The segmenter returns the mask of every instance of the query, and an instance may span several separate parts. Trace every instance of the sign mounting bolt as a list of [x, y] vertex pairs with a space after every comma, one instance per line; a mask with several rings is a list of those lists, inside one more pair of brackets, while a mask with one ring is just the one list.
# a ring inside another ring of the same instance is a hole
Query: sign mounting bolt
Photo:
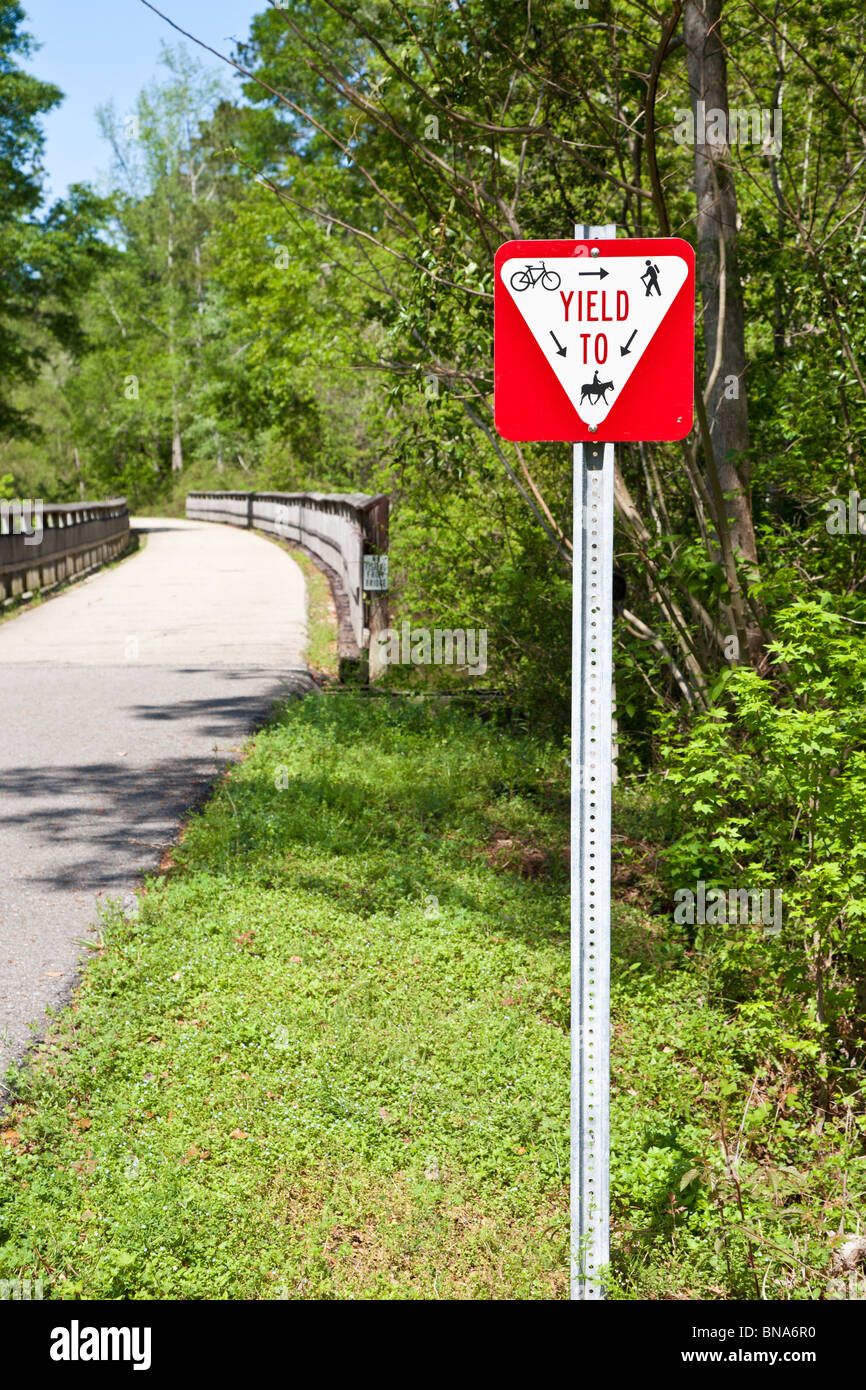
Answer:
[[592, 257], [598, 257], [600, 253], [599, 247], [592, 247], [590, 253]]

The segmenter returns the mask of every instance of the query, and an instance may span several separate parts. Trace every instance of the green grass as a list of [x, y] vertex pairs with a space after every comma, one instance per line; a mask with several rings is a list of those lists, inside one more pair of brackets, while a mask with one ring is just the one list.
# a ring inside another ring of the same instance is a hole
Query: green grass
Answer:
[[3, 1137], [0, 1278], [31, 1270], [52, 1297], [237, 1298], [556, 1297], [565, 1287], [568, 1067], [567, 1042], [567, 894], [564, 868], [534, 879], [497, 866], [494, 842], [527, 833], [559, 835], [562, 799], [544, 785], [555, 759], [526, 740], [508, 740], [463, 715], [388, 700], [335, 694], [292, 704], [190, 825], [168, 880], [151, 885], [136, 921], [113, 915], [73, 1005], [41, 1049]]
[[[294, 702], [263, 732], [188, 827], [168, 872], [149, 884], [137, 917], [112, 912], [76, 995], [15, 1085], [16, 1101], [0, 1122], [0, 1278], [40, 1278], [48, 1298], [275, 1299], [560, 1299], [567, 1294], [568, 1026], [567, 766], [555, 749], [442, 702], [337, 692]], [[863, 1126], [856, 1117], [828, 1113], [819, 1122], [785, 1054], [765, 1054], [714, 976], [713, 960], [694, 949], [663, 908], [653, 868], [666, 833], [665, 808], [621, 790], [615, 835], [612, 984], [612, 1297], [619, 1298], [751, 1298], [817, 1298], [827, 1290], [833, 1246], [863, 1218]]]

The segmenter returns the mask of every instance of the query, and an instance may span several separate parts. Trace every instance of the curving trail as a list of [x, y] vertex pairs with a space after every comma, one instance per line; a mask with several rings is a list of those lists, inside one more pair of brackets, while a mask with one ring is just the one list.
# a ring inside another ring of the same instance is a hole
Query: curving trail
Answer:
[[145, 548], [114, 569], [95, 574], [57, 597], [0, 625], [0, 1073], [42, 1029], [46, 1006], [59, 1007], [68, 997], [87, 935], [93, 931], [101, 901], [133, 891], [140, 872], [156, 867], [189, 808], [205, 794], [219, 767], [239, 751], [244, 739], [281, 696], [313, 688], [304, 662], [306, 597], [302, 571], [286, 552], [255, 534], [213, 524], [149, 518], [132, 523], [146, 538]]

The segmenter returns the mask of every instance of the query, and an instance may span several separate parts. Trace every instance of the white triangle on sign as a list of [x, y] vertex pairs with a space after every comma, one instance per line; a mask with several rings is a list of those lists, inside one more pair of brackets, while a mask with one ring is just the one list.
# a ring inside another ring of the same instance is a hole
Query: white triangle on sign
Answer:
[[588, 425], [599, 425], [612, 409], [687, 277], [687, 262], [678, 255], [651, 256], [554, 257], [532, 262], [512, 257], [501, 265], [502, 280], [581, 420]]

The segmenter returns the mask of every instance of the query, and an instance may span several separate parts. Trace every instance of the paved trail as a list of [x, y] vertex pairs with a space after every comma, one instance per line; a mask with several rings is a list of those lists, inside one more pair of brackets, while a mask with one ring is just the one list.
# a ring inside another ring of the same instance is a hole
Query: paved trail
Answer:
[[304, 661], [306, 599], [302, 571], [284, 551], [260, 537], [217, 524], [141, 518], [133, 524], [147, 535], [145, 548], [114, 570], [97, 573], [50, 601], [0, 625], [0, 1072], [32, 1039], [31, 1022], [41, 1031], [46, 1005], [56, 1007], [67, 999], [88, 932], [93, 930], [100, 902], [134, 890], [139, 872], [157, 866], [185, 811], [204, 794], [216, 773], [280, 696], [312, 686]]

